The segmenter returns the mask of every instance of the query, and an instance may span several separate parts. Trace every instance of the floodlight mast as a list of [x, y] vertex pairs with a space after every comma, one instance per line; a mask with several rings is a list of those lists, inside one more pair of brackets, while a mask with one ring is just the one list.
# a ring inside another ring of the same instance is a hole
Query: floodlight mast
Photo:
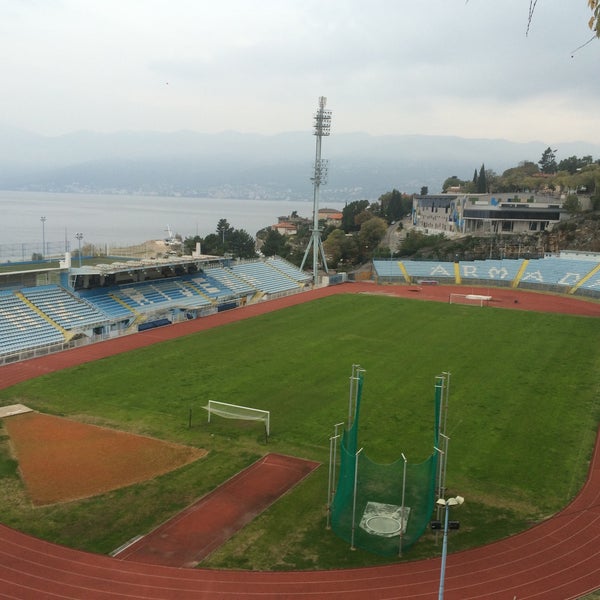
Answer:
[[327, 160], [321, 159], [321, 153], [322, 137], [330, 136], [331, 118], [331, 111], [325, 109], [327, 99], [322, 95], [319, 99], [319, 107], [314, 117], [314, 134], [316, 137], [316, 147], [315, 160], [313, 174], [310, 181], [313, 181], [313, 219], [312, 234], [301, 264], [303, 270], [311, 245], [313, 250], [313, 284], [316, 288], [318, 284], [318, 271], [319, 253], [320, 253], [324, 271], [328, 274], [328, 268], [320, 234], [321, 230], [319, 227], [319, 199], [320, 185], [326, 183], [327, 177]]

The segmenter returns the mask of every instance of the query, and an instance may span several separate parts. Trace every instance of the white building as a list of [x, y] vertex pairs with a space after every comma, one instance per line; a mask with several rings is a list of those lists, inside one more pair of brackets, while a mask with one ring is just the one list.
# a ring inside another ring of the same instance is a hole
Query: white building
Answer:
[[511, 234], [540, 232], [550, 228], [564, 218], [565, 212], [560, 201], [537, 200], [532, 196], [524, 200], [513, 195], [489, 194], [441, 194], [438, 195], [415, 196], [413, 200], [412, 221], [414, 227], [429, 233], [442, 233], [451, 235], [480, 234]]

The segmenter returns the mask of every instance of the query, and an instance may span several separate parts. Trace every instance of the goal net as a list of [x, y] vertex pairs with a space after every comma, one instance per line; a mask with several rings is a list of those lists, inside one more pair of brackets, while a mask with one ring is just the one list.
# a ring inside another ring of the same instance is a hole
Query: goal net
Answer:
[[492, 299], [492, 296], [485, 295], [471, 294], [461, 294], [451, 293], [449, 296], [449, 304], [461, 304], [481, 306], [487, 306]]
[[263, 421], [267, 438], [269, 437], [270, 431], [270, 411], [263, 410], [221, 402], [210, 400], [204, 408], [208, 413], [208, 422], [210, 423], [212, 414], [225, 418], [242, 420]]

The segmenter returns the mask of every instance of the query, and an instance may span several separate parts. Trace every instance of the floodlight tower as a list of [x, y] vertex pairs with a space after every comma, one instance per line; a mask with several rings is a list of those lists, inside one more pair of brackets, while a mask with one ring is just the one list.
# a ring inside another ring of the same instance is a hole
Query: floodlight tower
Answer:
[[301, 266], [303, 270], [311, 245], [313, 250], [313, 284], [316, 288], [318, 284], [318, 258], [320, 253], [324, 270], [327, 274], [328, 269], [320, 234], [321, 230], [319, 227], [319, 197], [320, 185], [326, 183], [327, 177], [327, 160], [321, 159], [321, 150], [322, 138], [330, 135], [331, 119], [331, 111], [325, 109], [327, 99], [323, 95], [319, 99], [319, 107], [314, 117], [314, 134], [316, 137], [316, 149], [313, 175], [311, 179], [313, 182], [313, 218], [312, 235], [306, 249]]

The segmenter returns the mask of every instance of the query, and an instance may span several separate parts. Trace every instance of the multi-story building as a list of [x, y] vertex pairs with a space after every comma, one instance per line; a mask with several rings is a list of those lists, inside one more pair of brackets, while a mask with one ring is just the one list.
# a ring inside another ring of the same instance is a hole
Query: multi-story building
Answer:
[[452, 235], [479, 234], [493, 234], [530, 233], [544, 231], [560, 221], [565, 215], [561, 201], [544, 199], [536, 199], [533, 195], [523, 199], [515, 195], [461, 194], [441, 194], [435, 195], [415, 196], [413, 200], [412, 219], [413, 226], [429, 233], [442, 233]]

